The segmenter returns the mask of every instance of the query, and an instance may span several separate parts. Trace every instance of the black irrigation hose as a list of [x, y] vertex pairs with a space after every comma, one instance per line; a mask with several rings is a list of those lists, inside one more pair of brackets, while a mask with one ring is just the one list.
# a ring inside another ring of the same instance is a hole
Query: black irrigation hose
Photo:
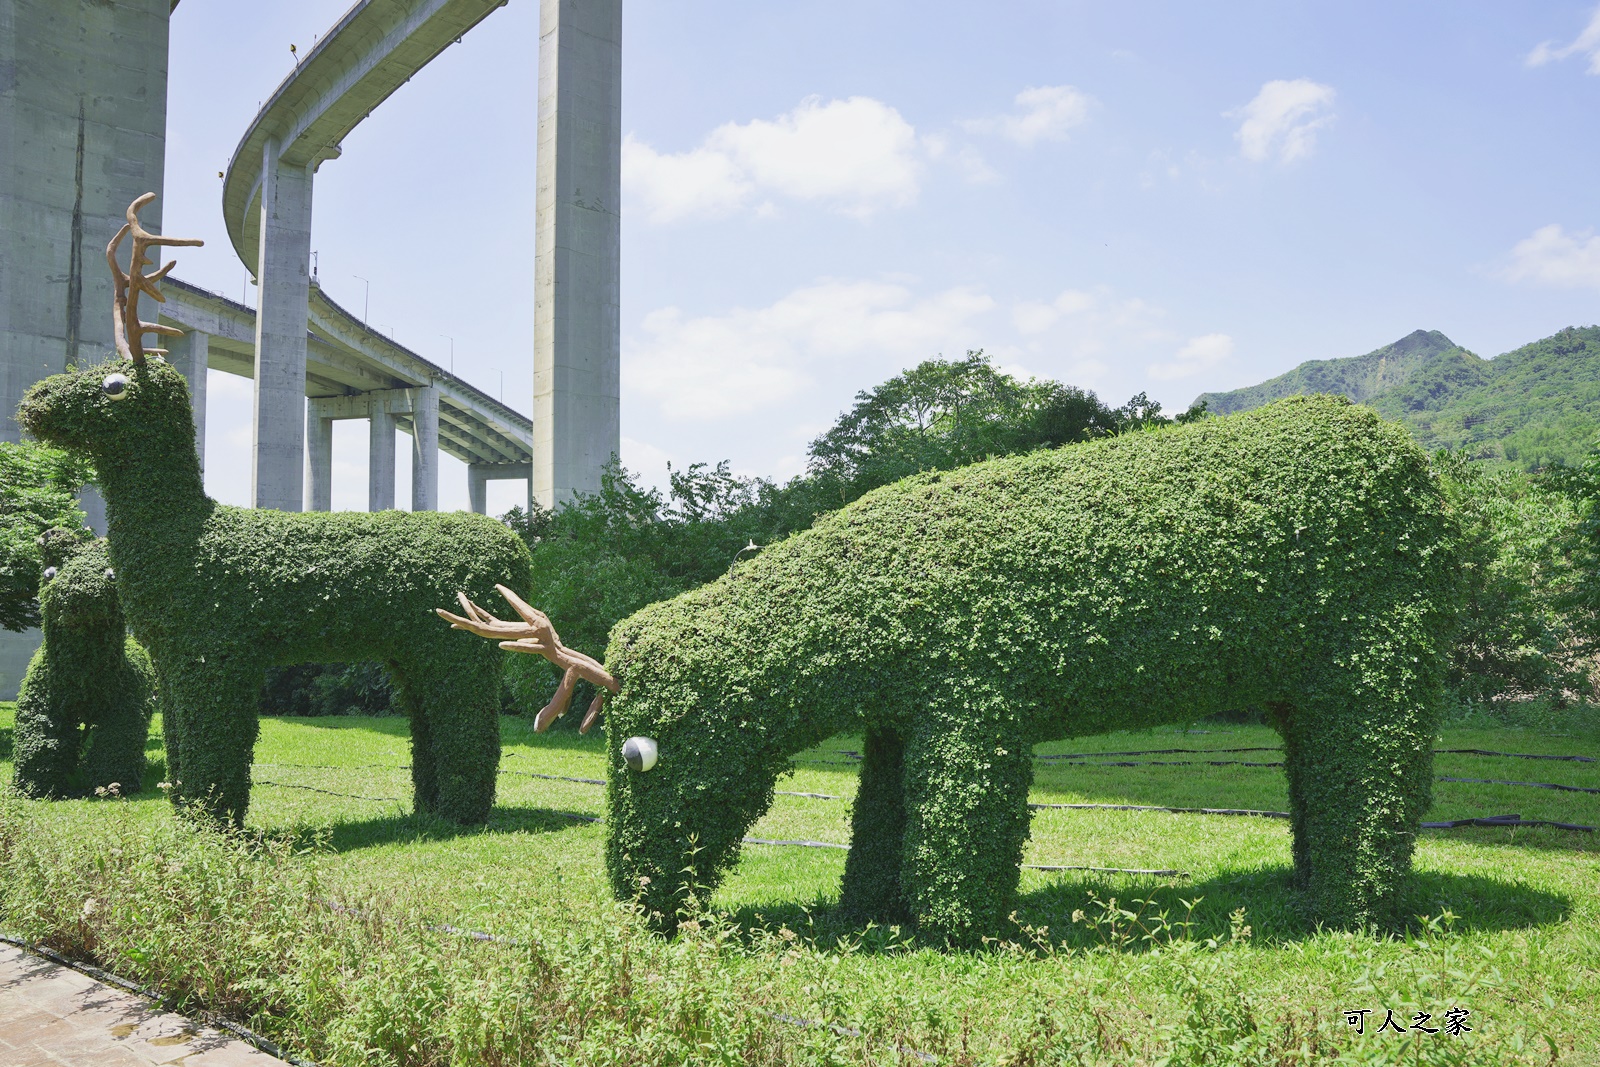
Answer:
[[1451, 829], [1466, 826], [1487, 826], [1491, 827], [1506, 826], [1531, 826], [1540, 825], [1580, 832], [1597, 832], [1595, 827], [1544, 820], [1524, 820], [1517, 814], [1468, 818], [1438, 822], [1421, 823], [1422, 828], [1437, 829]]
[[1247, 816], [1287, 819], [1291, 817], [1289, 813], [1283, 812], [1247, 809], [1173, 807], [1169, 806], [1085, 803], [1031, 803], [1027, 806], [1031, 809], [1078, 809], [1170, 812], [1169, 813]]
[[1455, 777], [1438, 777], [1436, 781], [1447, 782], [1482, 784], [1493, 784], [1507, 786], [1529, 787], [1592, 794], [1600, 794], [1600, 788], [1585, 787], [1550, 783], [1513, 781], [1475, 778]]
[[[154, 1003], [168, 1011], [175, 1001], [157, 989], [129, 981], [86, 962], [70, 960], [43, 946], [0, 933], [0, 941], [103, 983], [109, 984]], [[268, 1039], [240, 1025], [208, 1011], [202, 1009], [186, 1013], [204, 1024], [231, 1034], [260, 1051], [284, 1061], [295, 1067], [319, 1067], [315, 1062], [290, 1054]]]
[[1435, 754], [1462, 754], [1492, 757], [1520, 758], [1524, 759], [1566, 761], [1590, 763], [1600, 762], [1594, 757], [1573, 755], [1511, 753], [1471, 748], [1465, 749], [1453, 749], [1435, 750]]
[[[1264, 768], [1284, 767], [1283, 762], [1257, 762], [1234, 760], [1186, 760], [1164, 761], [1099, 761], [1093, 762], [1073, 760], [1056, 762], [1055, 766], [1094, 767], [1176, 766], [1206, 765], [1211, 766], [1240, 766]], [[1041, 759], [1047, 759], [1052, 757], [1035, 757]]]
[[315, 792], [326, 795], [371, 801], [405, 803], [400, 798], [390, 797], [376, 797], [338, 792], [307, 785], [279, 782], [263, 779], [255, 779], [252, 784], [272, 786], [289, 789], [296, 789]]
[[1282, 751], [1281, 747], [1273, 746], [1256, 746], [1252, 747], [1211, 749], [1176, 748], [1083, 753], [1042, 754], [1033, 756], [1039, 760], [1075, 760], [1099, 757], [1149, 755], [1229, 753]]
[[[1173, 813], [1233, 816], [1248, 816], [1285, 819], [1292, 818], [1289, 812], [1243, 809], [1190, 808], [1140, 805], [1094, 804], [1030, 803], [1029, 807], [1036, 809], [1080, 809], [1169, 812]], [[1597, 832], [1595, 827], [1544, 820], [1524, 820], [1518, 815], [1476, 817], [1440, 822], [1425, 822], [1420, 824], [1423, 829], [1448, 829], [1471, 825], [1492, 826], [1530, 826], [1541, 825], [1581, 832]]]

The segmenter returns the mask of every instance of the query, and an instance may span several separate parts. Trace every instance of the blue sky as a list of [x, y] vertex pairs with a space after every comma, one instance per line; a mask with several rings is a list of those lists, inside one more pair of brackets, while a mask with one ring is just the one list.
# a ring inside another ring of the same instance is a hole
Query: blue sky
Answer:
[[[1423, 327], [1487, 357], [1600, 315], [1600, 7], [1587, 3], [1124, 3], [817, 0], [802, 4], [624, 0], [623, 461], [657, 483], [667, 463], [728, 459], [743, 473], [785, 477], [802, 469], [806, 445], [864, 390], [923, 359], [982, 347], [1008, 368], [1092, 388], [1115, 405], [1140, 390], [1178, 410], [1203, 391], [1249, 385], [1308, 360], [1361, 354]], [[533, 202], [538, 3], [512, 0], [375, 111], [317, 176], [313, 234], [323, 286], [339, 302], [360, 309], [370, 281], [370, 320], [417, 350], [456, 371], [526, 412], [531, 400]], [[218, 177], [259, 103], [346, 6], [341, 0], [283, 0], [267, 6], [186, 0], [173, 17], [165, 230], [209, 241], [180, 255], [179, 276], [238, 297], [249, 290], [222, 226]], [[220, 500], [248, 502], [249, 382], [213, 373], [207, 485]], [[336, 429], [335, 507], [365, 507], [366, 425]], [[441, 472], [441, 507], [465, 507], [465, 472], [451, 460]], [[518, 501], [511, 483], [490, 483], [492, 511]]]

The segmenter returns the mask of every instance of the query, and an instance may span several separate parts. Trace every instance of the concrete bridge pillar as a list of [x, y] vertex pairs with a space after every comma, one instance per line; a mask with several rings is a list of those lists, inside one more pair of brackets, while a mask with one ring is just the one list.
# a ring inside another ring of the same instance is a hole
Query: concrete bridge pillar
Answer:
[[370, 418], [369, 461], [369, 512], [375, 512], [394, 509], [396, 496], [396, 421], [393, 414], [375, 402]]
[[411, 390], [413, 396], [412, 511], [437, 511], [438, 480], [439, 390], [432, 385]]
[[203, 473], [205, 464], [205, 436], [207, 391], [207, 373], [209, 358], [209, 334], [191, 329], [183, 337], [168, 339], [169, 360], [186, 378], [190, 392], [195, 430], [196, 453]]
[[574, 492], [599, 490], [602, 467], [620, 448], [620, 262], [621, 0], [541, 0], [537, 144], [532, 497], [547, 509], [570, 500]]
[[529, 463], [470, 463], [468, 467], [468, 483], [470, 507], [473, 512], [485, 515], [487, 508], [487, 482], [491, 480], [528, 480], [531, 476], [533, 466]]
[[304, 505], [307, 511], [331, 511], [332, 453], [332, 433], [333, 419], [324, 415], [319, 404], [313, 401], [306, 405], [306, 459], [307, 479]]
[[307, 332], [313, 168], [280, 161], [275, 140], [265, 146], [261, 199], [260, 254], [256, 272], [257, 292], [254, 433], [252, 496], [254, 506], [293, 511], [301, 509], [304, 440]]

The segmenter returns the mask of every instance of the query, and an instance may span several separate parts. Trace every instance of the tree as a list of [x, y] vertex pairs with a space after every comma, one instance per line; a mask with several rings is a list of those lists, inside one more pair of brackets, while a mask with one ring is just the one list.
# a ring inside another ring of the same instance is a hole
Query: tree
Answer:
[[17, 633], [40, 624], [37, 596], [41, 578], [40, 536], [47, 530], [58, 527], [81, 532], [85, 541], [93, 536], [84, 526], [84, 517], [75, 500], [75, 492], [93, 478], [89, 466], [59, 451], [28, 442], [16, 444], [0, 443], [0, 627]]

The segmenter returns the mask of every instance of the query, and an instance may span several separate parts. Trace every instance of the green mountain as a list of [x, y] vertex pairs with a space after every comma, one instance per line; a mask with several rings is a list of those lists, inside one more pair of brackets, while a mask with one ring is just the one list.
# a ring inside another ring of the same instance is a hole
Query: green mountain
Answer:
[[1288, 395], [1317, 392], [1340, 393], [1408, 426], [1426, 447], [1466, 450], [1473, 458], [1512, 464], [1530, 469], [1555, 463], [1576, 463], [1588, 453], [1600, 428], [1600, 327], [1575, 327], [1486, 361], [1436, 331], [1417, 331], [1390, 345], [1358, 357], [1304, 363], [1287, 373], [1246, 389], [1200, 395], [1210, 411], [1221, 414], [1250, 409]]

